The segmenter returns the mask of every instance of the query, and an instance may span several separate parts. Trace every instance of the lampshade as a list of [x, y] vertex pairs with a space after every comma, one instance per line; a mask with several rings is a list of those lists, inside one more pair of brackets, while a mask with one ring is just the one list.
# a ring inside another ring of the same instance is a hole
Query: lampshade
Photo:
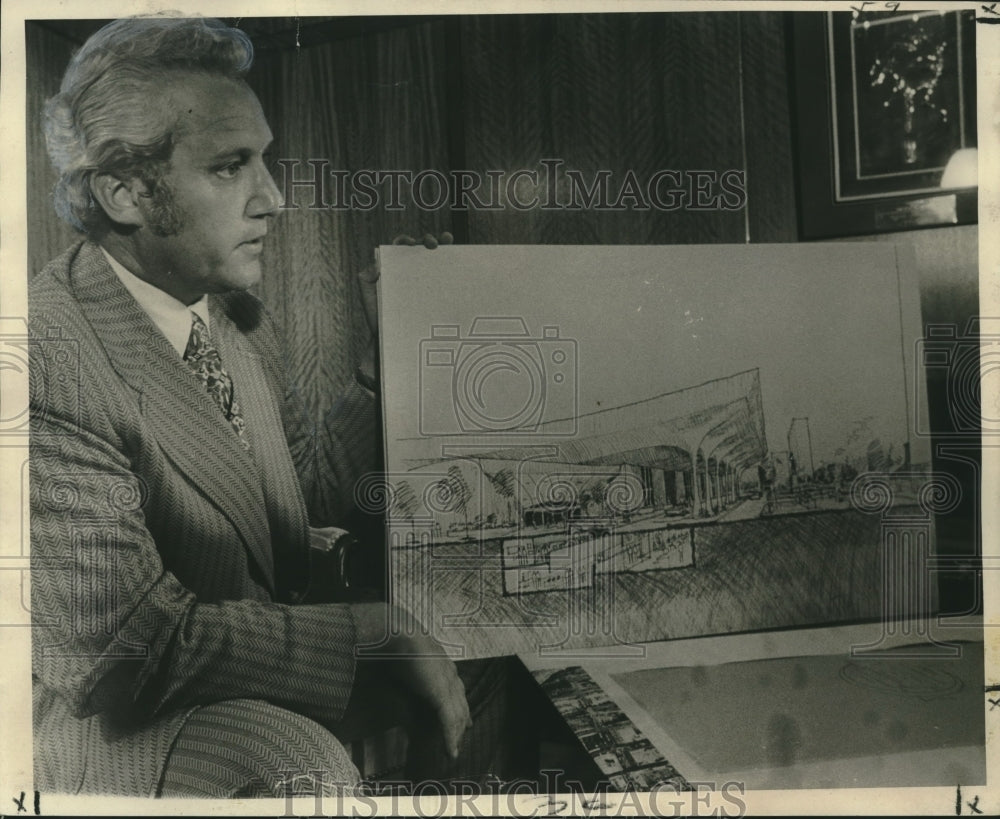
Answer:
[[963, 148], [956, 151], [948, 161], [941, 179], [940, 188], [961, 188], [978, 187], [978, 153], [976, 148]]

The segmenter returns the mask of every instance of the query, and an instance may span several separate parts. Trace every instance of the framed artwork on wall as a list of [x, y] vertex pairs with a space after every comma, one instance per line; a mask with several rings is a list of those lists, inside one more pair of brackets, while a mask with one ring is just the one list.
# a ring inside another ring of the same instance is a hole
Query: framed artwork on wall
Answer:
[[795, 112], [800, 236], [805, 240], [976, 222], [976, 107], [974, 14], [970, 11], [922, 11], [882, 13], [837, 12], [793, 15]]

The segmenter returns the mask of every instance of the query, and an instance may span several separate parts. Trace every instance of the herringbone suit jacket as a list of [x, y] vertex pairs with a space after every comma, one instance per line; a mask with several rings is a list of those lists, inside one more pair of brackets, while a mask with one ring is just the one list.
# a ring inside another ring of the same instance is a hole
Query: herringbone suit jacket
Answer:
[[83, 241], [52, 262], [32, 281], [29, 296], [31, 408], [30, 470], [35, 788], [48, 791], [154, 794], [172, 742], [194, 706], [235, 698], [263, 699], [331, 725], [342, 717], [354, 676], [355, 623], [346, 605], [293, 605], [308, 576], [308, 507], [331, 523], [348, 508], [356, 476], [377, 468], [373, 398], [355, 385], [317, 428], [312, 428], [283, 378], [278, 340], [271, 320], [256, 297], [241, 292], [211, 298], [212, 336], [235, 383], [252, 448], [247, 452], [204, 388], [120, 282], [96, 245]]

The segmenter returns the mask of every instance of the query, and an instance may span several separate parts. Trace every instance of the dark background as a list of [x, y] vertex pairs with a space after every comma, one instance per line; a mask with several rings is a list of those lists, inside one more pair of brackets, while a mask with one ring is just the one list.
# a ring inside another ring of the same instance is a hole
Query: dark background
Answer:
[[[232, 20], [253, 38], [258, 55], [250, 78], [276, 136], [276, 153], [289, 159], [328, 159], [333, 169], [535, 169], [542, 158], [559, 158], [586, 174], [607, 167], [616, 179], [632, 168], [642, 180], [657, 169], [745, 170], [748, 204], [738, 211], [474, 211], [375, 211], [288, 210], [282, 215], [266, 253], [266, 276], [258, 290], [287, 332], [290, 368], [317, 416], [349, 378], [366, 336], [354, 276], [373, 259], [373, 248], [400, 234], [451, 231], [460, 243], [643, 244], [785, 242], [800, 241], [796, 161], [810, 162], [808, 152], [796, 155], [795, 83], [816, 80], [794, 76], [790, 15], [773, 12], [365, 18], [247, 18]], [[50, 200], [55, 177], [45, 155], [39, 117], [44, 100], [56, 91], [70, 55], [103, 21], [26, 22], [29, 264], [32, 275], [74, 239], [73, 231], [55, 217]], [[978, 229], [975, 224], [860, 237], [866, 241], [908, 241], [915, 247], [923, 322], [956, 324], [959, 336], [978, 311]], [[935, 468], [955, 474], [964, 490], [956, 511], [938, 518], [938, 552], [972, 557], [979, 553], [979, 437], [952, 419], [956, 389], [944, 367], [928, 374], [931, 424], [938, 437]], [[942, 610], [960, 612], [977, 607], [981, 584], [972, 571], [940, 575]]]

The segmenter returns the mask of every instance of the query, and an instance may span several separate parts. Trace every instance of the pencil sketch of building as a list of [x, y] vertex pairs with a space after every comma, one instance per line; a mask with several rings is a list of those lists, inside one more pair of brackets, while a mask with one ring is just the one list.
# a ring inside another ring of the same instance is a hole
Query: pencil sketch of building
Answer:
[[[460, 302], [418, 320], [403, 309], [414, 301], [412, 279], [387, 267], [401, 318], [387, 346], [396, 392], [386, 407], [390, 473], [388, 512], [391, 579], [398, 598], [433, 628], [437, 638], [470, 654], [544, 650], [546, 646], [622, 646], [643, 641], [879, 616], [888, 548], [877, 511], [857, 502], [852, 490], [864, 475], [892, 482], [892, 505], [926, 516], [917, 500], [929, 472], [929, 449], [911, 421], [926, 399], [906, 380], [915, 350], [916, 306], [893, 248], [841, 246], [663, 248], [555, 247], [455, 248], [433, 259], [406, 256], [430, 280], [461, 284]], [[860, 300], [842, 296], [848, 281], [867, 297]], [[506, 311], [482, 312], [487, 297]], [[523, 284], [523, 292], [511, 289], [512, 276]]]
[[815, 468], [807, 417], [792, 418], [787, 430], [788, 451], [772, 453], [768, 449], [759, 373], [756, 368], [577, 418], [577, 436], [552, 447], [518, 446], [473, 451], [458, 458], [428, 459], [395, 483], [394, 519], [403, 522], [403, 545], [416, 543], [413, 510], [418, 506], [414, 485], [424, 485], [423, 496], [435, 511], [433, 529], [424, 543], [499, 541], [504, 595], [593, 587], [598, 575], [682, 568], [695, 565], [695, 530], [711, 524], [724, 525], [765, 516], [848, 509], [850, 483], [878, 441], [869, 441], [854, 459]]

